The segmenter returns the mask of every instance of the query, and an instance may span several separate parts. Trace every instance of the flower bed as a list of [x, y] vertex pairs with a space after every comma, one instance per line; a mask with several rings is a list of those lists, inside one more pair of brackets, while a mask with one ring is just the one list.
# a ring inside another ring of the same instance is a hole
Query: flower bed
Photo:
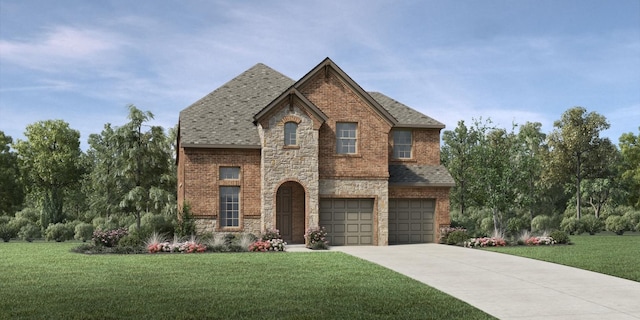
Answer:
[[311, 249], [318, 250], [325, 250], [329, 248], [329, 242], [327, 239], [327, 233], [324, 227], [319, 228], [312, 228], [308, 229], [304, 236], [306, 241], [306, 247]]
[[262, 235], [261, 239], [258, 240], [249, 245], [248, 250], [251, 252], [265, 252], [269, 251], [280, 252], [285, 252], [287, 243], [283, 240], [278, 229], [269, 229]]
[[465, 245], [463, 246], [472, 248], [479, 247], [485, 247], [502, 246], [506, 246], [507, 242], [503, 239], [498, 237], [485, 237], [481, 238], [472, 238], [468, 241], [463, 244]]
[[147, 247], [149, 253], [167, 252], [186, 253], [198, 253], [205, 252], [208, 248], [203, 244], [199, 243], [195, 241], [177, 242], [170, 242], [166, 241], [164, 242], [160, 242], [150, 243]]
[[531, 237], [526, 240], [525, 239], [525, 244], [528, 245], [552, 245], [556, 243], [556, 241], [552, 238], [548, 236], [539, 236], [537, 237]]

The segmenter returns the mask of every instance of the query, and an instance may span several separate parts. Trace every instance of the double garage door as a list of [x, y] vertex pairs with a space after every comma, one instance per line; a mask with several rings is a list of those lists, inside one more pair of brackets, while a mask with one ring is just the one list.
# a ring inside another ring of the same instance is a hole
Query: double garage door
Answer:
[[[337, 199], [325, 198], [320, 200], [320, 225], [324, 227], [328, 234], [330, 245], [373, 245], [374, 225], [373, 211], [374, 213], [374, 199]], [[434, 242], [434, 221], [435, 201], [431, 199], [389, 199], [389, 244], [400, 244]]]

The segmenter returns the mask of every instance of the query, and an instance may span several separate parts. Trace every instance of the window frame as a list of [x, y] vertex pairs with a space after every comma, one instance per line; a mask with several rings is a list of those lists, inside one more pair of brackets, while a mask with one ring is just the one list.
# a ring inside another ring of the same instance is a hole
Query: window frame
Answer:
[[[219, 167], [219, 180], [239, 180], [240, 178], [240, 171], [241, 171], [239, 166], [223, 166]], [[234, 170], [231, 173], [230, 170]]]
[[[284, 124], [284, 130], [283, 128], [284, 136], [284, 145], [287, 146], [298, 146], [297, 134], [298, 128], [298, 123], [297, 123], [293, 121], [289, 121]], [[293, 131], [292, 132], [289, 130], [293, 129]], [[293, 144], [292, 142], [291, 140], [293, 140]]]
[[240, 186], [220, 186], [219, 191], [219, 214], [218, 216], [220, 228], [240, 228]]
[[[342, 155], [353, 155], [358, 153], [358, 122], [336, 122], [336, 153]], [[353, 129], [349, 128], [343, 128], [346, 126], [353, 126]], [[348, 133], [345, 136], [344, 133]], [[353, 149], [353, 152], [350, 151]], [[346, 147], [346, 151], [344, 150]]]
[[[413, 131], [409, 129], [400, 129], [398, 130], [393, 130], [393, 158], [401, 160], [413, 159]], [[408, 144], [406, 141], [406, 137], [398, 137], [395, 135], [401, 133], [408, 133]], [[407, 152], [409, 157], [401, 155], [406, 155]], [[400, 147], [403, 147], [403, 150], [400, 150]], [[401, 138], [403, 140], [400, 142]], [[408, 146], [408, 150], [406, 149]]]

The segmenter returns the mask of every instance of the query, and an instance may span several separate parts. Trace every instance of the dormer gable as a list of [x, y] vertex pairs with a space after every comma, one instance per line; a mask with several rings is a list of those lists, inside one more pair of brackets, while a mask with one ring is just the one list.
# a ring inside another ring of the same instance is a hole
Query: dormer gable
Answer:
[[254, 124], [259, 124], [265, 129], [269, 127], [269, 118], [283, 108], [287, 107], [292, 108], [296, 105], [311, 118], [313, 122], [313, 129], [318, 130], [323, 123], [328, 119], [325, 114], [294, 87], [291, 87], [279, 96], [261, 110], [261, 111], [254, 115]]

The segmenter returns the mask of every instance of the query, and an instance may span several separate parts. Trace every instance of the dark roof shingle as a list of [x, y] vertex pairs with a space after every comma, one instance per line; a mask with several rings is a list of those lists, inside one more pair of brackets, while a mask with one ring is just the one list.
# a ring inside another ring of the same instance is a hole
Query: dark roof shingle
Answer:
[[371, 97], [372, 97], [394, 117], [398, 120], [396, 127], [412, 127], [435, 128], [445, 128], [444, 124], [413, 109], [379, 92], [368, 92]]
[[422, 165], [400, 164], [395, 164], [393, 165], [389, 165], [389, 185], [425, 186], [445, 186], [450, 187], [455, 186], [455, 181], [443, 165]]
[[181, 143], [185, 146], [201, 146], [260, 147], [260, 141], [257, 127], [253, 124], [253, 116], [289, 87], [294, 84], [293, 80], [263, 64], [259, 63], [199, 100], [180, 112], [180, 127]]

